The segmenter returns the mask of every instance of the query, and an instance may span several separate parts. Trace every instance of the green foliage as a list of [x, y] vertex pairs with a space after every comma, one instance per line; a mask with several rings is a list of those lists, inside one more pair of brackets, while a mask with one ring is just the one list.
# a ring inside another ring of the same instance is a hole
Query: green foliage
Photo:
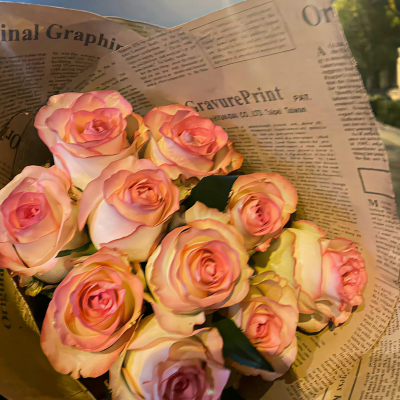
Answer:
[[202, 179], [192, 190], [190, 196], [182, 203], [187, 209], [193, 206], [198, 201], [204, 204], [208, 207], [217, 209], [220, 211], [224, 211], [228, 202], [232, 186], [238, 176], [223, 176], [213, 175]]
[[52, 298], [53, 293], [58, 284], [47, 284], [34, 277], [29, 277], [21, 276], [19, 282], [19, 287], [26, 287], [25, 292], [26, 296], [36, 297], [40, 293], [45, 295], [50, 298]]
[[370, 96], [370, 102], [374, 113], [378, 121], [393, 126], [400, 128], [400, 101], [394, 101], [387, 97], [380, 95]]
[[337, 0], [333, 3], [336, 8], [351, 50], [357, 62], [360, 72], [365, 82], [368, 78], [372, 79], [374, 86], [378, 87], [379, 77], [379, 72], [385, 69], [389, 71], [389, 79], [394, 80], [396, 70], [397, 48], [400, 47], [400, 22], [399, 13], [395, 5], [393, 0]]
[[95, 253], [97, 250], [91, 242], [89, 242], [79, 247], [74, 249], [64, 250], [60, 251], [57, 255], [57, 258], [68, 256], [72, 254], [73, 253], [78, 253], [80, 254], [75, 257], [87, 256]]
[[224, 357], [245, 366], [267, 371], [274, 372], [274, 370], [268, 362], [251, 343], [241, 330], [236, 325], [231, 319], [222, 319], [211, 324], [218, 329], [223, 339], [224, 344], [223, 347], [223, 353]]

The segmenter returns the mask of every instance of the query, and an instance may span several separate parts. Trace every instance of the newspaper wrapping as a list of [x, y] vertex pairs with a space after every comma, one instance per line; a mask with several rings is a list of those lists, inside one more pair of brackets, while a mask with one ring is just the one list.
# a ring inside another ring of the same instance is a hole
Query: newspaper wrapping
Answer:
[[[32, 140], [25, 140], [21, 148], [21, 135], [14, 132], [24, 132], [24, 124], [28, 127], [32, 119], [28, 116], [15, 122], [10, 122], [18, 113], [35, 111], [46, 102], [49, 96], [59, 92], [66, 84], [100, 58], [123, 46], [164, 29], [137, 22], [128, 24], [125, 20], [120, 19], [112, 20], [87, 12], [50, 7], [2, 2], [0, 6], [1, 23], [0, 31], [0, 155], [0, 188], [19, 170], [14, 164], [17, 148], [20, 153], [27, 149], [32, 153]], [[44, 147], [34, 143], [36, 152], [40, 152]], [[8, 125], [10, 129], [1, 130]], [[25, 159], [22, 155], [18, 159]]]
[[[122, 46], [163, 30], [164, 29], [139, 22], [127, 24], [125, 20], [118, 19], [114, 22], [106, 18], [87, 12], [24, 4], [0, 3], [0, 188], [25, 166], [31, 164], [44, 164], [51, 159], [51, 155], [38, 138], [37, 133], [33, 127], [33, 113], [46, 102], [49, 96], [58, 92], [72, 79], [93, 64], [96, 60]], [[40, 348], [38, 330], [30, 310], [8, 274], [1, 269], [0, 274], [0, 394], [9, 399], [49, 399], [53, 400], [64, 399], [90, 400], [94, 398], [80, 382], [54, 372]]]
[[[131, 44], [101, 59], [67, 85], [65, 91], [81, 91], [111, 89], [119, 90], [133, 105], [136, 112], [143, 114], [152, 107], [178, 102], [189, 106], [223, 127], [245, 158], [243, 172], [268, 171], [277, 172], [290, 179], [299, 192], [299, 203], [296, 218], [314, 221], [333, 236], [340, 235], [356, 242], [366, 261], [369, 280], [364, 292], [366, 301], [345, 324], [317, 335], [298, 334], [298, 356], [292, 368], [285, 376], [271, 384], [259, 382], [240, 388], [245, 399], [324, 399], [391, 399], [396, 390], [397, 375], [396, 346], [399, 334], [395, 328], [389, 328], [376, 349], [371, 350], [385, 330], [393, 314], [398, 296], [398, 283], [400, 248], [399, 228], [386, 151], [379, 135], [366, 93], [338, 21], [329, 0], [266, 0], [249, 0], [189, 23]], [[389, 381], [385, 394], [377, 383], [380, 379]]]

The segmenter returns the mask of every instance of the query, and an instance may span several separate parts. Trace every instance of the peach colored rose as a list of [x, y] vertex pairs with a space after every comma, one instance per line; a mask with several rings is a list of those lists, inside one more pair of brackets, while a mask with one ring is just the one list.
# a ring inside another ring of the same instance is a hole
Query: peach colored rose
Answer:
[[145, 157], [150, 159], [158, 166], [166, 171], [173, 180], [178, 179], [181, 174], [184, 179], [192, 177], [201, 178], [208, 175], [219, 174], [224, 175], [239, 168], [243, 161], [243, 156], [233, 148], [232, 142], [228, 140], [228, 136], [222, 128], [213, 124], [211, 120], [201, 117], [189, 107], [178, 105], [171, 105], [155, 108], [146, 114], [143, 121], [151, 134], [151, 139], [146, 149]]
[[280, 233], [292, 214], [296, 209], [298, 196], [296, 190], [288, 180], [280, 175], [275, 173], [254, 173], [247, 175], [239, 176], [232, 187], [232, 194], [226, 209], [231, 213], [232, 222], [239, 230], [245, 238], [245, 245], [248, 250], [265, 251], [268, 247], [273, 237], [276, 237]]
[[140, 324], [128, 348], [126, 355], [122, 355], [110, 370], [110, 386], [113, 400], [219, 400], [231, 372], [224, 367], [224, 360], [222, 354], [223, 341], [217, 329], [207, 328], [195, 331], [190, 335], [183, 336], [169, 333], [163, 330], [157, 322], [156, 318], [152, 315], [144, 319]]
[[204, 323], [204, 311], [208, 312], [239, 303], [246, 295], [249, 289], [249, 279], [254, 271], [247, 265], [248, 257], [243, 244], [243, 239], [238, 230], [224, 221], [227, 216], [215, 210], [211, 210], [200, 203], [196, 203], [185, 215], [187, 225], [173, 230], [165, 237], [159, 246], [149, 259], [146, 268], [146, 277], [149, 289], [154, 297], [153, 309], [160, 324], [165, 330], [187, 334], [193, 330], [193, 325]]
[[246, 298], [239, 304], [231, 307], [228, 314], [251, 342], [272, 366], [275, 372], [257, 369], [233, 363], [234, 368], [246, 375], [261, 375], [263, 379], [270, 381], [275, 379], [284, 374], [290, 367], [296, 358], [297, 350], [296, 330], [299, 316], [297, 302], [298, 292], [288, 285], [288, 281], [271, 271], [268, 271], [252, 278], [249, 292]]
[[[316, 303], [317, 309], [322, 315], [333, 320], [336, 325], [345, 322], [350, 315], [353, 307], [363, 304], [363, 298], [362, 291], [368, 279], [364, 260], [352, 241], [344, 238], [336, 238], [332, 240], [321, 240], [322, 256], [322, 296]], [[304, 324], [303, 329], [308, 328]]]
[[79, 226], [82, 230], [87, 219], [91, 238], [95, 247], [99, 248], [104, 246], [123, 250], [129, 256], [130, 260], [141, 261], [146, 261], [158, 243], [172, 214], [179, 209], [179, 191], [164, 171], [158, 168], [149, 160], [139, 160], [133, 156], [114, 162], [104, 169], [98, 178], [89, 183], [83, 194], [80, 204]]
[[44, 281], [53, 283], [61, 280], [68, 272], [64, 267], [65, 257], [57, 259], [57, 254], [62, 250], [73, 249], [81, 246], [88, 241], [86, 235], [79, 232], [77, 222], [78, 208], [69, 197], [70, 182], [67, 176], [55, 166], [47, 169], [39, 166], [28, 166], [0, 191], [0, 267], [9, 269], [16, 274], [27, 276], [36, 276]]
[[321, 330], [332, 320], [335, 325], [339, 325], [348, 319], [354, 306], [362, 304], [363, 300], [362, 291], [367, 281], [367, 275], [364, 261], [361, 255], [356, 249], [354, 243], [347, 239], [339, 238], [331, 240], [326, 239], [326, 233], [310, 221], [298, 221], [292, 224], [292, 228], [285, 230], [266, 252], [255, 255], [256, 268], [258, 272], [272, 270], [289, 281], [293, 287], [300, 289], [299, 300], [300, 319], [299, 328], [311, 332], [316, 332]]
[[143, 295], [143, 285], [139, 278], [133, 273], [126, 257], [117, 252], [106, 249], [102, 250], [87, 258], [70, 272], [57, 288], [49, 305], [43, 325], [40, 341], [42, 349], [55, 370], [64, 374], [70, 373], [73, 378], [77, 379], [80, 375], [84, 377], [96, 377], [105, 373], [117, 358], [132, 335], [137, 321], [141, 314]]
[[[139, 115], [133, 114], [131, 105], [116, 91], [110, 90], [108, 91], [96, 91], [85, 93], [66, 93], [50, 97], [46, 106], [40, 109], [35, 119], [35, 125], [40, 137], [54, 155], [55, 164], [69, 174], [74, 185], [83, 190], [90, 181], [98, 177], [103, 169], [112, 162], [136, 153], [139, 146], [135, 138], [139, 134], [138, 130], [142, 119]], [[146, 140], [146, 135], [143, 131], [140, 140]]]

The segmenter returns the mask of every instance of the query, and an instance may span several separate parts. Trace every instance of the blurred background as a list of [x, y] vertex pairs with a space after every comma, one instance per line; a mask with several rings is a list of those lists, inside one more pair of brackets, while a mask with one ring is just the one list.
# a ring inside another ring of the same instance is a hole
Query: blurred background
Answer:
[[400, 0], [336, 0], [334, 4], [336, 8], [346, 36], [369, 95], [372, 107], [377, 118], [380, 122], [400, 128], [400, 44]]
[[396, 198], [398, 215], [400, 215], [400, 72], [400, 0], [335, 0], [333, 3], [337, 10], [343, 29], [368, 93], [371, 105], [379, 124], [379, 129], [388, 153], [393, 185]]
[[27, 3], [54, 6], [88, 11], [105, 16], [113, 16], [131, 20], [145, 22], [165, 27], [172, 27], [198, 18], [218, 10], [240, 2], [243, 0], [135, 0], [6, 0], [15, 3]]

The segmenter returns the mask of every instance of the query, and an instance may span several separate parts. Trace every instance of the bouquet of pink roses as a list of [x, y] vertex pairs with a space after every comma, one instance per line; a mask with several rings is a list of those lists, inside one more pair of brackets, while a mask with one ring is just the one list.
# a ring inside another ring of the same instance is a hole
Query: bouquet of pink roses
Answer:
[[327, 234], [311, 221], [294, 221], [298, 193], [288, 180], [276, 173], [231, 174], [241, 167], [243, 159], [224, 130], [188, 107], [175, 105], [154, 108], [143, 117], [132, 112], [132, 107], [117, 91], [88, 92], [54, 95], [36, 116], [35, 125], [41, 138], [54, 156], [54, 167], [28, 166], [0, 191], [0, 268], [8, 268], [30, 295], [45, 294], [51, 298], [41, 331], [41, 348], [56, 371], [75, 377], [97, 377], [110, 370], [109, 386], [113, 399], [217, 400], [226, 386], [238, 387], [238, 380], [229, 379], [231, 374], [253, 375], [271, 381], [288, 371], [297, 354], [296, 329], [311, 333], [344, 323], [363, 300], [362, 291], [367, 281], [364, 261], [353, 242], [344, 238], [327, 239]]

